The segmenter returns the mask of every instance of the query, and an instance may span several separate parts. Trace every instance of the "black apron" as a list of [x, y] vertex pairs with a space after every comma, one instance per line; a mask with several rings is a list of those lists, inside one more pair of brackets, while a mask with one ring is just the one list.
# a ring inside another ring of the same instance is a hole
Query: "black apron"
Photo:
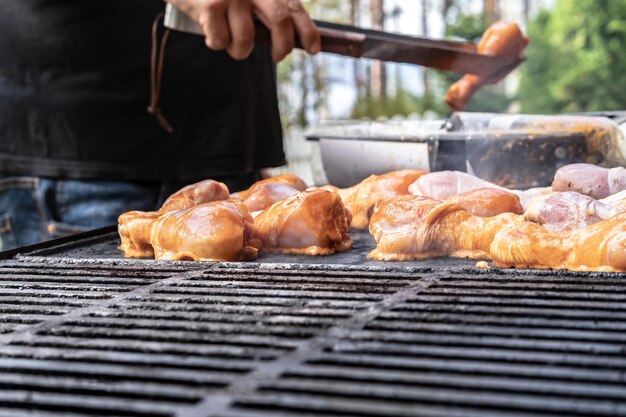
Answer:
[[202, 37], [172, 32], [165, 50], [165, 63], [160, 104], [164, 114], [175, 130], [168, 134], [146, 110], [150, 100], [150, 78], [151, 26], [155, 17], [165, 8], [162, 0], [3, 0], [0, 12], [0, 173], [7, 175], [29, 175], [65, 178], [176, 181], [251, 172], [263, 167], [278, 166], [285, 163], [276, 93], [275, 69], [268, 50], [258, 46], [249, 59], [239, 62], [232, 60], [226, 53], [207, 50]]

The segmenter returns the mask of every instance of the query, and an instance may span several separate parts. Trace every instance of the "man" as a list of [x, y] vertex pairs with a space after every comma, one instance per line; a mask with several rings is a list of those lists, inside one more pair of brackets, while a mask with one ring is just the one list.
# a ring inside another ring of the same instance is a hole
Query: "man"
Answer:
[[[164, 48], [164, 59], [158, 109], [151, 105], [152, 113], [162, 112], [162, 121], [146, 111], [150, 100], [151, 25], [165, 7], [159, 0], [5, 0], [0, 15], [0, 197], [0, 238], [3, 250], [115, 222], [118, 215], [126, 210], [154, 210], [168, 194], [187, 184], [208, 178], [225, 181], [232, 190], [243, 189], [256, 179], [261, 168], [285, 164], [277, 103], [274, 65], [292, 50], [296, 32], [309, 52], [314, 53], [320, 50], [319, 32], [297, 0], [169, 0], [202, 24], [206, 37], [171, 32]], [[253, 12], [272, 32], [272, 47], [254, 46]], [[163, 120], [173, 127], [171, 132], [164, 128]]]

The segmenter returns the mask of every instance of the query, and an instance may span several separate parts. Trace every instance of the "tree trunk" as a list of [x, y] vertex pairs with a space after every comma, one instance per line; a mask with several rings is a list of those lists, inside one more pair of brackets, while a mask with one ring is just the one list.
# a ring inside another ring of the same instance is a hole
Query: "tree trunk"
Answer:
[[[422, 18], [422, 35], [427, 38], [429, 34], [428, 25], [429, 3], [429, 0], [421, 0]], [[427, 68], [423, 68], [422, 72], [423, 76], [423, 80], [424, 96], [430, 95], [430, 91], [429, 72]]]
[[488, 23], [490, 24], [500, 19], [500, 12], [499, 7], [498, 0], [483, 0], [484, 10], [485, 15]]
[[530, 0], [523, 0], [523, 16], [526, 23], [529, 21], [530, 15]]
[[302, 53], [293, 53], [294, 67], [299, 67], [300, 77], [300, 81], [301, 102], [297, 114], [297, 121], [298, 125], [304, 127], [308, 125], [308, 117], [307, 113], [309, 98], [308, 93], [309, 89], [307, 83], [308, 79], [307, 72], [307, 58]]
[[314, 90], [316, 93], [314, 107], [319, 120], [324, 120], [328, 118], [328, 112], [326, 96], [327, 92], [327, 87], [325, 66], [322, 64], [321, 57], [315, 57], [310, 61], [314, 65], [313, 72]]
[[[371, 64], [371, 76], [370, 83], [371, 95], [374, 97], [380, 97], [381, 101], [385, 102], [387, 97], [386, 86], [386, 72], [384, 63], [380, 61], [373, 61]], [[385, 18], [384, 11], [384, 0], [370, 0], [370, 13], [372, 28], [379, 30], [384, 30], [384, 22]]]
[[[360, 0], [350, 0], [350, 23], [354, 26], [359, 26], [360, 22]], [[355, 90], [357, 94], [357, 98], [362, 96], [360, 77], [360, 69], [359, 60], [355, 59], [353, 61], [353, 77]]]
[[447, 22], [447, 18], [450, 10], [454, 4], [454, 0], [444, 0], [442, 3], [442, 15], [444, 22]]

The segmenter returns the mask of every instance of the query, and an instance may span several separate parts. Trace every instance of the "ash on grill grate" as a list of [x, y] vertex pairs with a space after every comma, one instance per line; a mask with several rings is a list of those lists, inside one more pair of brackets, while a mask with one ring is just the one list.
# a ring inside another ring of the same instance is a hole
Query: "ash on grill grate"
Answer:
[[626, 415], [626, 340], [624, 336], [626, 307], [625, 299], [626, 281], [616, 279], [552, 277], [543, 275], [523, 277], [456, 276], [444, 278], [382, 312], [359, 331], [352, 332], [287, 370], [275, 381], [260, 384], [256, 391], [237, 399], [233, 407], [223, 416], [318, 415], [399, 416], [459, 416], [550, 415], [583, 416]]
[[[386, 279], [366, 274], [361, 277], [311, 272], [310, 276], [289, 272], [285, 274], [275, 271], [264, 274], [247, 270], [188, 271], [167, 277], [160, 271], [134, 271], [124, 274], [125, 269], [107, 268], [83, 271], [69, 269], [49, 270], [50, 275], [34, 272], [23, 264], [19, 267], [5, 264], [0, 270], [0, 298], [4, 289], [21, 292], [17, 298], [41, 319], [0, 337], [0, 414], [29, 410], [35, 413], [55, 413], [63, 410], [79, 415], [172, 415], [184, 413], [212, 393], [226, 390], [263, 364], [271, 364], [288, 355], [336, 324], [338, 320], [348, 321], [357, 312], [368, 309], [411, 282], [408, 277]], [[51, 310], [48, 302], [61, 304]], [[44, 305], [30, 301], [46, 301]]]
[[0, 265], [0, 332], [7, 333], [20, 329], [24, 325], [30, 325], [44, 322], [52, 316], [59, 316], [69, 313], [75, 309], [88, 307], [143, 286], [149, 285], [159, 279], [163, 279], [165, 275], [157, 273], [152, 276], [114, 267], [102, 268], [95, 270], [75, 269], [56, 265], [56, 269], [43, 268], [37, 264], [33, 265], [11, 262], [6, 262]]
[[74, 260], [62, 258], [24, 257], [0, 263], [0, 355], [0, 415], [71, 415], [284, 416], [576, 416], [626, 415], [626, 336], [626, 282], [621, 275], [555, 273], [526, 271], [523, 277], [499, 270], [470, 273], [431, 268], [434, 272], [389, 268], [368, 269], [357, 265], [337, 266], [186, 264], [114, 260]]

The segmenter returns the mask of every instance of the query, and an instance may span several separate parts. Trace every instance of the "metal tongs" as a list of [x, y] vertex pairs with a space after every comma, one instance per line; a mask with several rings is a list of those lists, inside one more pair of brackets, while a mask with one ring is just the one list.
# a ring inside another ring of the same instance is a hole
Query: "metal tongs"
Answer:
[[[315, 22], [321, 34], [321, 51], [356, 58], [368, 58], [383, 61], [414, 64], [437, 69], [478, 75], [487, 80], [492, 79], [496, 80], [503, 77], [518, 66], [524, 58], [506, 59], [495, 56], [477, 54], [476, 44], [416, 37], [366, 29], [316, 20]], [[201, 26], [174, 6], [168, 3], [164, 23], [167, 28], [194, 34], [203, 34]], [[255, 19], [256, 43], [269, 43], [271, 39], [269, 30], [259, 21]], [[296, 47], [301, 47], [301, 43], [296, 38]]]

